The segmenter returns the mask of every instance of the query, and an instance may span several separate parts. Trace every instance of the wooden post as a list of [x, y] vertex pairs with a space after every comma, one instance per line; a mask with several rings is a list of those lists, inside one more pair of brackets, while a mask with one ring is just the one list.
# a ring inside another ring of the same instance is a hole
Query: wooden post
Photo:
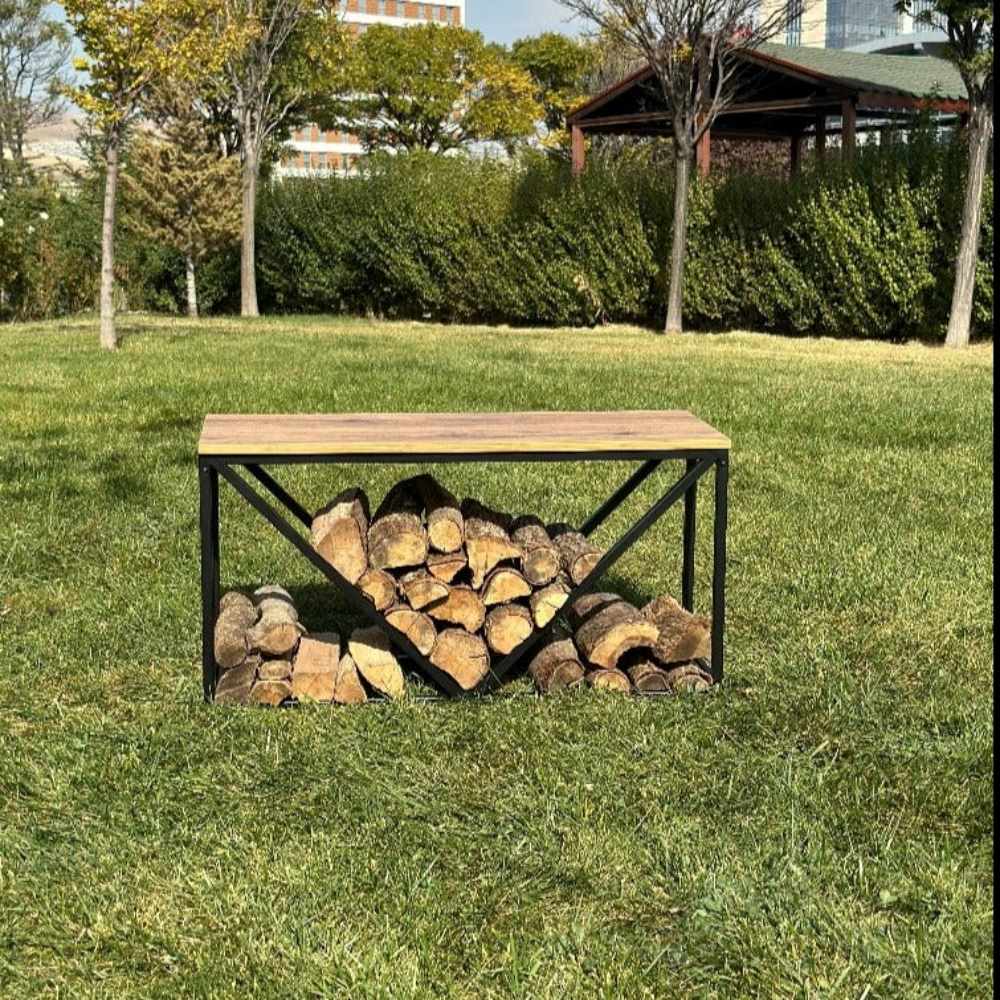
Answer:
[[853, 99], [848, 98], [843, 101], [842, 108], [842, 156], [845, 163], [849, 163], [854, 159], [857, 143], [857, 136], [856, 132], [857, 120], [856, 108]]
[[799, 134], [791, 137], [790, 148], [790, 176], [793, 178], [798, 177], [801, 171], [801, 164], [803, 140], [803, 136]]
[[825, 114], [821, 114], [817, 116], [815, 128], [816, 130], [816, 155], [819, 160], [823, 160], [825, 157], [827, 141], [827, 118]]
[[572, 173], [574, 177], [578, 177], [582, 175], [586, 166], [586, 150], [584, 130], [579, 126], [573, 125], [571, 130], [572, 144]]
[[696, 148], [696, 161], [699, 174], [702, 178], [709, 178], [711, 171], [711, 134], [710, 130], [706, 130], [702, 137], [698, 140]]

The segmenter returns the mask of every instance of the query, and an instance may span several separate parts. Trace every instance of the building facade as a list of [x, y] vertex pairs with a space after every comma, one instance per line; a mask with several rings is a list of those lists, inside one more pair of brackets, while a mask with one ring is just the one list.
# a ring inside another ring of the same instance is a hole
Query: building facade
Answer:
[[[411, 2], [407, 0], [340, 0], [341, 17], [354, 33], [363, 33], [370, 25], [382, 23], [402, 28], [414, 25], [433, 23], [445, 25], [464, 26], [466, 22], [466, 0], [443, 0], [433, 3]], [[351, 173], [355, 168], [363, 150], [354, 136], [342, 132], [321, 130], [315, 126], [309, 126], [294, 133], [291, 143], [291, 157], [282, 165], [281, 172], [285, 177], [317, 173]]]
[[[774, 40], [790, 45], [891, 53], [921, 52], [941, 44], [943, 36], [907, 15], [897, 13], [895, 0], [808, 0], [804, 12], [789, 24], [784, 38]], [[930, 0], [922, 0], [925, 6]]]

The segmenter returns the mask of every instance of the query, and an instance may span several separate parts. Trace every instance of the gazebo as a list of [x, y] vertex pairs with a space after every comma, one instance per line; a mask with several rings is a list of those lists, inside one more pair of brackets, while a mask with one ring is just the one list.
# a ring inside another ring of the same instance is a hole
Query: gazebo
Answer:
[[[792, 171], [797, 172], [804, 143], [811, 139], [822, 157], [829, 136], [840, 136], [843, 157], [853, 157], [859, 133], [903, 127], [922, 112], [940, 116], [967, 116], [969, 109], [966, 88], [956, 68], [944, 59], [927, 56], [889, 55], [768, 44], [739, 54], [741, 63], [734, 101], [722, 111], [697, 147], [698, 172], [707, 177], [711, 168], [711, 142], [713, 137], [737, 140], [783, 140], [790, 143]], [[587, 134], [672, 136], [671, 116], [651, 66], [647, 65], [585, 103], [569, 116], [574, 174], [585, 168]]]

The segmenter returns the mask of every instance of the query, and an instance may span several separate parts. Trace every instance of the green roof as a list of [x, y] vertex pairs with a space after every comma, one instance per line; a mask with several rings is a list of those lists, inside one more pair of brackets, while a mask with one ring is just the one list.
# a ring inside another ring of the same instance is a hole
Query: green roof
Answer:
[[783, 45], [767, 43], [759, 47], [761, 54], [775, 58], [829, 78], [852, 89], [870, 90], [917, 98], [936, 97], [943, 100], [967, 100], [967, 90], [956, 68], [946, 60], [930, 56], [890, 55], [850, 52], [842, 50]]

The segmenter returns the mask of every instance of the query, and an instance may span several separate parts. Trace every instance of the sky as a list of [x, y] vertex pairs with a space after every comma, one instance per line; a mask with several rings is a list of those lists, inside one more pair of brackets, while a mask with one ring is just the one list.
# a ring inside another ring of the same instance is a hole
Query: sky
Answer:
[[569, 19], [568, 11], [555, 0], [466, 0], [466, 16], [468, 26], [482, 32], [488, 40], [509, 43], [518, 38], [550, 30], [574, 34], [578, 28]]

